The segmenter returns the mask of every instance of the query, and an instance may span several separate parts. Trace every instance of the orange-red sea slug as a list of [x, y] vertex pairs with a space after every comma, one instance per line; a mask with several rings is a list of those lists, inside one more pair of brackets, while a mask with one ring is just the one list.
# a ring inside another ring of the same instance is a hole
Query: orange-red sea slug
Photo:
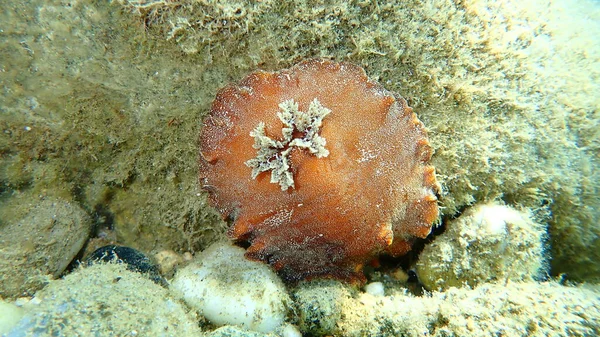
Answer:
[[246, 257], [271, 264], [284, 279], [293, 281], [321, 277], [364, 281], [363, 266], [382, 252], [396, 256], [407, 253], [413, 239], [426, 237], [438, 215], [437, 194], [439, 190], [433, 167], [428, 165], [432, 152], [424, 128], [404, 99], [368, 79], [363, 69], [355, 65], [324, 60], [309, 60], [277, 73], [259, 71], [249, 75], [238, 84], [228, 86], [219, 91], [204, 125], [200, 138], [200, 176], [203, 187], [210, 192], [211, 200], [224, 217], [234, 221], [229, 233], [234, 240], [248, 242]]

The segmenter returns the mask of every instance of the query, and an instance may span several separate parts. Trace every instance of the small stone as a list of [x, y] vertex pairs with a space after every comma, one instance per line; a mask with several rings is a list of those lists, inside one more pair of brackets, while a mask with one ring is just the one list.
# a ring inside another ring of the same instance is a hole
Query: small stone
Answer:
[[286, 324], [282, 330], [281, 332], [281, 336], [284, 337], [302, 337], [302, 334], [298, 328], [298, 327], [292, 324]]
[[353, 289], [346, 285], [340, 282], [331, 280], [313, 280], [315, 281], [302, 282], [294, 291], [293, 295], [298, 313], [299, 327], [302, 332], [310, 336], [316, 336], [331, 335], [331, 332], [336, 330], [338, 322], [343, 321], [345, 308], [343, 303], [353, 298], [352, 293]]
[[31, 295], [62, 273], [73, 260], [82, 248], [89, 236], [91, 228], [91, 220], [85, 211], [75, 203], [58, 198], [47, 197], [32, 204], [32, 198], [20, 200], [8, 206], [23, 213], [23, 217], [14, 221], [7, 218], [2, 218], [8, 222], [0, 228], [0, 297], [9, 298], [14, 298], [26, 295]]
[[384, 296], [385, 294], [385, 289], [383, 283], [379, 282], [372, 282], [364, 286], [364, 288], [365, 292], [374, 296]]
[[161, 285], [166, 286], [166, 282], [162, 277], [156, 264], [155, 264], [147, 257], [142, 253], [132, 248], [128, 247], [112, 245], [108, 245], [100, 248], [93, 252], [87, 259], [88, 266], [100, 262], [107, 262], [122, 263], [126, 264], [128, 270], [141, 273], [149, 277], [154, 282]]
[[403, 283], [404, 283], [408, 282], [409, 278], [410, 277], [408, 273], [401, 268], [398, 268], [393, 271], [390, 274], [394, 279]]
[[0, 298], [0, 335], [3, 336], [13, 328], [19, 321], [23, 317], [24, 313], [23, 309], [14, 304], [3, 301]]

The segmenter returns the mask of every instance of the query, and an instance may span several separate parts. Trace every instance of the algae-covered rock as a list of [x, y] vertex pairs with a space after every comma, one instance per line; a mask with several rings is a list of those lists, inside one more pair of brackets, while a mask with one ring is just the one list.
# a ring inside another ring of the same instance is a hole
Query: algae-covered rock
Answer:
[[[105, 224], [117, 233], [117, 243], [148, 252], [168, 249], [180, 252], [199, 250], [223, 232], [224, 224], [209, 207], [197, 184], [197, 138], [202, 109], [207, 107], [219, 84], [203, 78], [212, 75], [195, 60], [177, 60], [179, 52], [161, 52], [169, 43], [145, 38], [136, 18], [127, 13], [118, 2], [109, 3], [44, 1], [35, 0], [27, 3], [6, 3], [0, 16], [1, 48], [0, 82], [5, 90], [0, 91], [0, 192], [3, 198], [15, 193], [34, 191], [34, 196], [61, 186], [67, 192], [64, 198], [77, 200], [86, 210], [98, 210], [99, 218], [109, 219]], [[139, 59], [146, 49], [152, 57]]]
[[425, 247], [420, 255], [416, 266], [419, 279], [426, 288], [438, 290], [467, 285], [474, 286], [485, 282], [527, 281], [534, 280], [543, 273], [546, 265], [544, 242], [546, 227], [531, 220], [531, 214], [502, 205], [492, 203], [471, 207], [458, 218], [448, 223], [446, 231]]
[[294, 291], [293, 296], [299, 318], [300, 328], [302, 332], [318, 336], [325, 335], [337, 330], [337, 324], [343, 319], [343, 303], [351, 298], [353, 292], [352, 288], [343, 285], [343, 283], [336, 281], [313, 281], [301, 283]]
[[91, 220], [85, 211], [79, 207], [76, 203], [53, 197], [42, 198], [34, 201], [30, 196], [23, 199], [15, 199], [0, 207], [1, 213], [15, 215], [17, 218], [3, 217], [0, 222], [0, 297], [16, 297], [31, 294], [40, 289], [50, 280], [59, 276], [79, 252], [88, 238], [91, 228]]
[[[443, 293], [435, 292], [422, 296], [415, 296], [399, 291], [390, 296], [376, 296], [366, 293], [358, 294], [354, 297], [340, 296], [336, 298], [337, 316], [330, 318], [322, 317], [318, 320], [313, 320], [314, 307], [302, 304], [315, 301], [313, 295], [307, 292], [296, 292], [301, 331], [312, 336], [379, 337], [403, 336], [408, 337], [459, 337], [466, 336], [477, 337], [500, 336], [596, 336], [600, 331], [600, 287], [596, 285], [575, 287], [563, 286], [553, 282], [543, 283], [528, 282], [520, 283], [509, 282], [505, 284], [484, 284], [474, 289], [464, 288], [452, 288]], [[341, 283], [337, 291], [348, 291]]]
[[20, 336], [28, 334], [40, 337], [49, 336], [130, 336], [134, 335], [145, 336], [202, 336], [196, 318], [176, 299], [170, 296], [167, 290], [138, 273], [130, 271], [122, 264], [96, 264], [79, 269], [61, 280], [53, 281], [26, 306], [27, 313], [20, 322], [7, 336]]

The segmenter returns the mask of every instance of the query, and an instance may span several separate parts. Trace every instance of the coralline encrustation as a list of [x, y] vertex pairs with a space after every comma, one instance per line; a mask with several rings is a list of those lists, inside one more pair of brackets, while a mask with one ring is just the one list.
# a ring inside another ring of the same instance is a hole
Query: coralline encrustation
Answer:
[[368, 79], [363, 69], [355, 65], [324, 60], [308, 60], [280, 72], [259, 71], [249, 75], [239, 83], [227, 86], [219, 92], [205, 121], [200, 140], [200, 176], [202, 185], [210, 192], [212, 202], [224, 217], [234, 221], [228, 235], [236, 240], [250, 243], [245, 256], [269, 263], [287, 280], [325, 277], [363, 281], [362, 267], [381, 252], [397, 256], [409, 251], [414, 238], [427, 236], [438, 215], [437, 194], [439, 190], [433, 167], [428, 165], [432, 153], [424, 128], [404, 99]]

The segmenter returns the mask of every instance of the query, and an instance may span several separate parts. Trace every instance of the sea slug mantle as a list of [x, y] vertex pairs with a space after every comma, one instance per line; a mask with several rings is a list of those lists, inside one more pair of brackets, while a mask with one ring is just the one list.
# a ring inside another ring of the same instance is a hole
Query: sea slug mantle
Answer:
[[249, 243], [246, 256], [272, 265], [284, 279], [294, 281], [319, 277], [329, 277], [352, 281], [364, 281], [362, 270], [365, 263], [382, 253], [398, 256], [410, 250], [413, 239], [426, 237], [438, 215], [437, 196], [439, 189], [433, 166], [428, 165], [432, 152], [423, 126], [404, 99], [368, 79], [363, 69], [355, 65], [324, 60], [306, 60], [289, 69], [276, 72], [259, 71], [249, 75], [238, 84], [230, 85], [220, 90], [204, 123], [200, 139], [200, 176], [203, 187], [210, 192], [211, 201], [224, 217], [234, 221], [229, 233], [233, 239]]

